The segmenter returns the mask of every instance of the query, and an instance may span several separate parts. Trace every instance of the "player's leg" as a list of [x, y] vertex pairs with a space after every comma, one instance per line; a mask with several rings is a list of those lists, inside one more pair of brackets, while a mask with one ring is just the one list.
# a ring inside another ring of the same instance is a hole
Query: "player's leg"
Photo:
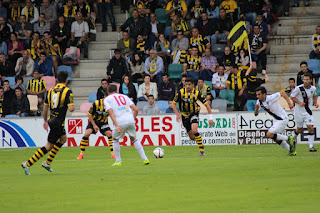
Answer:
[[308, 133], [308, 137], [307, 135], [309, 146], [309, 151], [312, 152], [317, 152], [317, 148], [316, 150], [313, 146], [314, 140], [314, 130], [313, 125], [307, 125]]
[[141, 158], [144, 162], [145, 165], [148, 165], [150, 163], [146, 155], [145, 156], [145, 152], [143, 146], [141, 144], [140, 140], [136, 138], [136, 133], [135, 124], [130, 124], [127, 129], [128, 130], [126, 130], [130, 137], [130, 138], [139, 154]]
[[105, 135], [108, 137], [108, 142], [111, 154], [111, 158], [116, 158], [114, 153], [113, 146], [113, 141], [112, 134], [111, 130], [107, 130], [109, 131], [105, 131], [104, 134]]
[[89, 141], [89, 138], [90, 136], [93, 132], [93, 128], [88, 128], [89, 126], [88, 124], [88, 126], [83, 137], [82, 137], [80, 145], [80, 150], [81, 148], [79, 156], [77, 157], [78, 161], [79, 159], [83, 159], [85, 150], [88, 145]]
[[125, 132], [122, 126], [121, 125], [122, 131], [123, 129], [122, 133], [120, 133], [116, 130], [118, 129], [114, 129], [112, 133], [113, 143], [113, 148], [116, 159], [116, 162], [111, 166], [120, 166], [122, 165], [122, 161], [120, 153], [120, 148], [119, 139], [123, 138], [125, 133]]
[[191, 126], [192, 130], [191, 130], [194, 136], [194, 139], [198, 145], [200, 153], [200, 156], [204, 156], [205, 155], [204, 151], [204, 147], [202, 142], [202, 138], [198, 131], [198, 123], [192, 123]]

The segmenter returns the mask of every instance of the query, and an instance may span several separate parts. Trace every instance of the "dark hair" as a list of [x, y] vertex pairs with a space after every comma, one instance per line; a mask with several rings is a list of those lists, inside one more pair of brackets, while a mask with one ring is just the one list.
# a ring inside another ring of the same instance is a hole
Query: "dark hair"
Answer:
[[238, 65], [234, 64], [232, 64], [232, 68], [234, 68], [238, 69]]
[[164, 35], [165, 41], [164, 40], [165, 44], [168, 42], [166, 38], [165, 37], [164, 33], [160, 33], [157, 39], [156, 46], [156, 50], [157, 52], [161, 52], [162, 50], [160, 44], [160, 35]]
[[[140, 53], [137, 52], [132, 55], [134, 56], [133, 59], [132, 63], [135, 67], [137, 65], [141, 65], [143, 61], [142, 57]], [[135, 59], [135, 55], [138, 55], [139, 56], [139, 60], [138, 61]]]
[[168, 73], [164, 73], [162, 76], [162, 77], [165, 76], [169, 77], [169, 74]]
[[302, 61], [300, 64], [300, 66], [304, 64], [308, 66], [307, 62], [306, 61]]
[[305, 72], [303, 76], [306, 77], [310, 77], [308, 78], [312, 79], [312, 74], [308, 72], [306, 72], [306, 74]]
[[21, 75], [17, 75], [15, 78], [15, 80], [16, 84], [18, 80], [22, 80], [22, 84], [23, 83], [23, 79]]
[[202, 80], [204, 83], [204, 78], [200, 77], [199, 76], [198, 80]]
[[252, 27], [254, 28], [256, 26], [260, 28], [261, 27], [257, 24], [256, 24]]
[[293, 78], [289, 78], [289, 81], [292, 80], [295, 82], [295, 79]]
[[46, 16], [45, 13], [40, 13], [39, 16], [42, 15]]
[[44, 34], [52, 35], [51, 34], [51, 32], [49, 31], [45, 31]]
[[101, 81], [101, 83], [105, 81], [107, 81], [107, 79], [103, 78]]
[[118, 92], [117, 91], [117, 86], [113, 84], [110, 85], [109, 84], [107, 89], [108, 93]]
[[148, 74], [146, 74], [145, 73], [144, 78], [148, 76], [150, 78], [152, 77]]
[[4, 80], [3, 83], [8, 82], [10, 84], [9, 80]]
[[16, 32], [12, 32], [11, 31], [10, 36], [13, 35], [17, 38], [17, 33]]
[[16, 90], [20, 90], [22, 93], [22, 88], [19, 86], [14, 89]]
[[36, 73], [40, 73], [39, 70], [34, 70], [33, 73], [38, 72]]
[[132, 14], [135, 10], [136, 11], [139, 13], [138, 9], [133, 9]]
[[181, 75], [181, 78], [185, 78], [189, 77], [185, 74]]
[[154, 97], [154, 96], [150, 94], [149, 96], [148, 94], [148, 98], [152, 97], [153, 99]]
[[252, 69], [250, 73], [251, 76], [257, 76], [258, 72], [257, 69]]
[[59, 83], [65, 83], [67, 80], [68, 76], [68, 72], [66, 71], [60, 71], [59, 73], [58, 71], [57, 78]]
[[40, 32], [39, 31], [35, 31], [32, 33], [32, 37], [34, 34], [38, 34], [40, 38]]
[[48, 56], [45, 54], [47, 53], [43, 51], [39, 54], [41, 55]]
[[262, 86], [258, 87], [256, 90], [256, 92], [259, 91], [261, 91], [262, 94], [266, 94], [267, 92], [266, 88]]
[[0, 90], [4, 90], [4, 87], [0, 86]]
[[114, 54], [121, 54], [121, 51], [119, 49], [115, 49], [114, 52]]
[[192, 82], [190, 83], [194, 84], [194, 79], [190, 77], [187, 77], [185, 81], [186, 82]]

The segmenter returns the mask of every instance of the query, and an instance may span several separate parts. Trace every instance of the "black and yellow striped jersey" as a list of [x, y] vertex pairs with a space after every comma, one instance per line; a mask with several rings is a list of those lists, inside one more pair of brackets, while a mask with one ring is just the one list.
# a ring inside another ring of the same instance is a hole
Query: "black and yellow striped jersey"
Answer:
[[3, 100], [5, 99], [1, 98], [0, 99], [0, 115], [4, 114], [3, 113]]
[[39, 92], [43, 90], [44, 89], [46, 89], [46, 85], [44, 80], [40, 78], [41, 79], [33, 79], [28, 82], [27, 87], [26, 89], [31, 91], [32, 92]]
[[237, 74], [231, 73], [229, 75], [227, 80], [227, 84], [230, 84], [230, 88], [233, 90], [241, 90], [246, 81], [245, 72], [245, 71], [238, 70]]
[[74, 6], [75, 14], [79, 11], [82, 12], [83, 17], [86, 18], [88, 15], [89, 14], [91, 13], [91, 9], [89, 5], [90, 4], [87, 4], [83, 3], [83, 8], [80, 8], [80, 5], [78, 4]]
[[188, 32], [190, 33], [189, 29], [190, 30], [188, 25], [186, 21], [182, 20], [179, 22], [181, 23], [175, 24], [174, 25], [173, 21], [171, 26], [174, 30], [174, 31], [178, 32], [179, 31], [183, 31], [184, 34], [184, 32]]
[[57, 85], [48, 91], [46, 99], [44, 104], [49, 106], [50, 112], [50, 118], [53, 117], [57, 117], [60, 122], [63, 127], [65, 118], [68, 108], [68, 106], [73, 105], [74, 105], [73, 100], [73, 94], [71, 90], [63, 84], [59, 83]]
[[210, 44], [206, 37], [203, 38], [202, 35], [199, 34], [197, 38], [191, 37], [189, 42], [190, 44], [190, 48], [194, 47], [198, 47], [198, 54], [201, 55], [202, 55], [202, 54], [205, 50], [208, 44], [209, 47], [210, 45]]
[[99, 99], [101, 100], [97, 100], [94, 102], [89, 110], [88, 114], [92, 116], [95, 122], [100, 123], [106, 123], [108, 122], [108, 118], [109, 112], [104, 109], [104, 105], [103, 100], [105, 99]]
[[[58, 43], [56, 39], [52, 39], [52, 38], [50, 39], [48, 45], [46, 42], [46, 49], [49, 55], [55, 55], [60, 56], [60, 58], [62, 57], [59, 44]], [[57, 48], [57, 51], [56, 51], [51, 47], [53, 46]]]
[[71, 18], [75, 18], [76, 12], [76, 10], [74, 9], [76, 9], [73, 5], [70, 9], [66, 6], [68, 5], [64, 5], [61, 9], [61, 13], [66, 19]]
[[201, 64], [201, 56], [199, 56], [187, 55], [186, 60], [184, 63], [184, 65], [187, 65], [187, 71], [196, 70], [200, 70]]
[[198, 91], [193, 88], [193, 89], [189, 94], [186, 89], [187, 88], [183, 88], [179, 90], [179, 91], [176, 95], [173, 101], [174, 105], [175, 104], [179, 103], [179, 107], [180, 109], [181, 115], [185, 117], [195, 114], [199, 113], [198, 108], [197, 100], [201, 101], [204, 104], [208, 103], [207, 102], [204, 96]]
[[29, 51], [32, 58], [33, 59], [35, 60], [36, 59], [40, 57], [40, 55], [38, 51], [36, 50], [41, 49], [40, 42], [40, 40], [36, 41], [32, 40], [30, 43], [30, 48], [27, 50]]
[[212, 96], [210, 86], [205, 84], [204, 86], [205, 87], [201, 89], [198, 85], [194, 88], [201, 93], [201, 96], [202, 94], [205, 98], [210, 97], [208, 98], [212, 99]]

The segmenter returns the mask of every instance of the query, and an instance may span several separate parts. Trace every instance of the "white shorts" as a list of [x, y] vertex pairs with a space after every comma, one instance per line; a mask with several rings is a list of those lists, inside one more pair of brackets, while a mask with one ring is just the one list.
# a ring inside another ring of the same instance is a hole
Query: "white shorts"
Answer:
[[297, 128], [302, 128], [303, 126], [303, 124], [310, 125], [314, 125], [313, 118], [313, 116], [307, 113], [302, 114], [300, 113], [294, 113], [294, 117], [296, 124]]
[[116, 128], [113, 130], [112, 134], [113, 138], [118, 139], [116, 140], [121, 139], [124, 137], [125, 133], [128, 133], [129, 135], [130, 136], [136, 138], [136, 128], [134, 123], [128, 123], [130, 124], [118, 125], [122, 128], [122, 132], [121, 134], [118, 132]]
[[276, 120], [268, 131], [274, 134], [277, 133], [284, 133], [284, 131], [289, 121], [289, 119], [287, 118], [283, 120]]

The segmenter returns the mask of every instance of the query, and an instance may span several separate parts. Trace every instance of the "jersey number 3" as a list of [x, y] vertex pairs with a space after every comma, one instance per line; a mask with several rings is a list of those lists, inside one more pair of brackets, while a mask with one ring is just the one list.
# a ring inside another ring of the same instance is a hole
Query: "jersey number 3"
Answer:
[[114, 96], [115, 99], [118, 105], [119, 106], [126, 105], [126, 101], [124, 96], [118, 95], [120, 96]]

